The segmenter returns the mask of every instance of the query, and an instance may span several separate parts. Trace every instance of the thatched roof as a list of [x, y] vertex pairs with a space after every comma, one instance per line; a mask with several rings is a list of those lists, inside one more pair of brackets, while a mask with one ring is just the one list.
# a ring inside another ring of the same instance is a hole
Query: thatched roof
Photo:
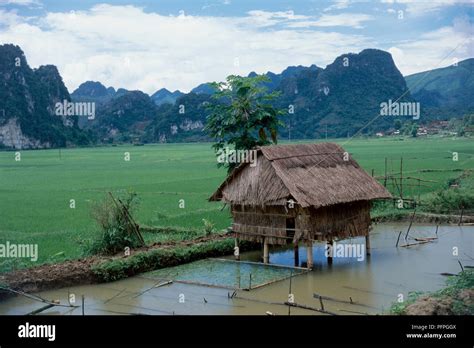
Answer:
[[285, 205], [288, 199], [292, 199], [303, 208], [312, 206], [317, 208], [336, 204], [387, 198], [392, 198], [391, 194], [380, 184], [363, 170], [345, 151], [342, 147], [334, 143], [321, 143], [319, 144], [306, 144], [266, 146], [258, 148], [257, 164], [254, 168], [247, 163], [242, 163], [233, 171], [210, 198], [211, 202], [220, 200], [232, 204], [236, 204], [257, 206], [274, 205]]

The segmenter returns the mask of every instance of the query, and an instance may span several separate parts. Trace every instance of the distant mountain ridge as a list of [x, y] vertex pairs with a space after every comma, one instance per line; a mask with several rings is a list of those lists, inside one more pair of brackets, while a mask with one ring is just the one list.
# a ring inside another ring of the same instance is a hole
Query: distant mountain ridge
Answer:
[[432, 116], [436, 118], [451, 116], [456, 118], [459, 114], [474, 113], [474, 58], [470, 58], [459, 62], [455, 65], [423, 72], [407, 76], [405, 78], [414, 98], [421, 103]]
[[[30, 70], [20, 47], [12, 45], [2, 45], [0, 49], [0, 82], [6, 87], [0, 90], [0, 146], [23, 148], [36, 148], [88, 144], [95, 140], [106, 143], [121, 142], [153, 142], [206, 141], [210, 140], [203, 131], [207, 117], [206, 104], [211, 101], [213, 90], [208, 83], [201, 84], [188, 93], [161, 88], [150, 96], [143, 92], [105, 86], [99, 81], [85, 81], [70, 96], [56, 67], [50, 65]], [[275, 91], [280, 93], [280, 97], [274, 101], [274, 106], [287, 112], [281, 119], [284, 125], [280, 130], [280, 137], [295, 139], [351, 136], [355, 134], [370, 134], [393, 127], [396, 117], [380, 115], [381, 103], [397, 100], [402, 95], [400, 102], [420, 102], [423, 116], [416, 122], [422, 122], [449, 117], [461, 117], [467, 112], [474, 112], [473, 58], [458, 63], [457, 67], [449, 67], [403, 77], [388, 52], [375, 49], [366, 49], [358, 53], [343, 54], [324, 68], [316, 66], [290, 66], [280, 73], [266, 72], [269, 81], [264, 84], [270, 92]], [[54, 104], [65, 100], [78, 103], [93, 102], [96, 106], [96, 115], [94, 119], [72, 116], [58, 116], [54, 114]], [[413, 120], [409, 117], [398, 117], [403, 122]], [[255, 71], [247, 76], [256, 76]]]
[[84, 145], [90, 143], [92, 139], [90, 134], [79, 129], [77, 116], [64, 116], [55, 114], [55, 103], [72, 100], [56, 67], [52, 65], [41, 66], [37, 69], [31, 69], [21, 48], [11, 44], [0, 45], [0, 101], [0, 146], [22, 149], [37, 148], [46, 148], [73, 145]]
[[179, 97], [183, 95], [184, 95], [184, 93], [178, 90], [172, 92], [165, 88], [163, 88], [151, 95], [151, 99], [155, 102], [156, 105], [166, 104], [164, 103], [174, 104]]
[[[377, 129], [385, 129], [391, 126], [394, 120], [390, 118], [377, 117], [380, 113], [380, 103], [390, 99], [395, 100], [400, 96], [405, 95], [400, 101], [412, 101], [403, 77], [397, 68], [390, 54], [384, 51], [373, 49], [366, 49], [357, 54], [345, 54], [338, 57], [323, 69], [305, 69], [291, 81], [283, 80], [278, 89], [283, 93], [277, 105], [285, 109], [292, 105], [294, 112], [283, 119], [287, 125], [287, 129], [282, 131], [289, 137], [300, 138], [320, 138], [326, 136], [326, 130], [329, 137], [343, 137], [354, 134], [363, 128], [363, 133], [373, 132]], [[374, 122], [370, 123], [375, 118]]]

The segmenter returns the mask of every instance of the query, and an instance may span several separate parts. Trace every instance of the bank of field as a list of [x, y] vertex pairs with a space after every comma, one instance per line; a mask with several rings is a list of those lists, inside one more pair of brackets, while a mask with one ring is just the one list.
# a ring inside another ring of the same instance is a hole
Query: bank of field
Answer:
[[[194, 238], [202, 233], [204, 218], [214, 223], [217, 230], [230, 226], [230, 218], [228, 209], [221, 211], [222, 205], [207, 202], [207, 199], [225, 177], [225, 170], [216, 168], [216, 160], [210, 144], [164, 144], [158, 145], [105, 147], [76, 149], [21, 151], [21, 161], [15, 161], [15, 152], [0, 152], [0, 243], [39, 243], [39, 263], [82, 257], [84, 244], [98, 233], [91, 215], [91, 208], [94, 202], [101, 200], [108, 191], [116, 193], [122, 190], [131, 190], [139, 194], [140, 203], [136, 216], [138, 223], [149, 226], [174, 227], [182, 231], [162, 234], [144, 233], [148, 242], [166, 239]], [[339, 141], [369, 173], [374, 172], [375, 176], [384, 175], [384, 158], [388, 158], [388, 169], [398, 173], [400, 155], [404, 158], [403, 174], [435, 181], [420, 187], [421, 197], [437, 189], [445, 187], [448, 180], [461, 176], [465, 170], [474, 168], [474, 148], [472, 139], [437, 138], [419, 139], [353, 139], [347, 143], [345, 139]], [[3, 260], [0, 271], [28, 265], [24, 260]], [[419, 187], [404, 187], [405, 195], [418, 194]], [[465, 186], [473, 191], [472, 181], [468, 178]], [[459, 160], [454, 162], [452, 152], [458, 152]], [[126, 152], [130, 153], [130, 161], [123, 160]], [[75, 209], [70, 208], [71, 199], [75, 201]], [[184, 200], [184, 208], [180, 208], [180, 200]]]

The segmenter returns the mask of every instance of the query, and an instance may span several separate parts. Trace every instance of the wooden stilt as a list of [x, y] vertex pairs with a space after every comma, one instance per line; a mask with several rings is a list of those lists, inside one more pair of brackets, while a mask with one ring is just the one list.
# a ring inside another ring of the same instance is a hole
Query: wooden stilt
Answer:
[[365, 235], [366, 247], [366, 255], [369, 256], [370, 256], [371, 252], [370, 243], [370, 235], [368, 232], [366, 236]]
[[263, 259], [265, 264], [268, 264], [269, 262], [269, 245], [267, 239], [268, 238], [265, 238], [264, 243], [264, 249], [263, 253], [264, 253]]
[[334, 252], [333, 247], [333, 242], [332, 240], [328, 240], [327, 243], [327, 250], [331, 250], [331, 255], [330, 253], [327, 257], [328, 264], [332, 264], [333, 260], [332, 253]]
[[312, 269], [313, 267], [313, 253], [312, 242], [308, 242], [307, 247], [307, 267], [308, 269]]
[[464, 206], [462, 206], [462, 208], [460, 218], [458, 224], [458, 226], [461, 226], [462, 224], [463, 215], [464, 211]]
[[299, 247], [298, 243], [295, 243], [294, 246], [294, 266], [297, 267], [299, 266]]

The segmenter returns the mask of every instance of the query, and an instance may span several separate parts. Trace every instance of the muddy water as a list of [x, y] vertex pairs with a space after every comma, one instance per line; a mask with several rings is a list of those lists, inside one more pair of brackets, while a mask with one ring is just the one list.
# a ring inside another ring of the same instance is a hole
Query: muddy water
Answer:
[[[377, 224], [371, 234], [372, 256], [359, 262], [356, 258], [334, 258], [332, 265], [328, 265], [324, 252], [324, 244], [315, 244], [313, 250], [315, 265], [312, 271], [291, 278], [291, 289], [296, 303], [320, 309], [320, 301], [312, 297], [314, 293], [342, 301], [323, 300], [325, 310], [339, 314], [372, 314], [384, 312], [401, 294], [406, 298], [410, 291], [429, 291], [436, 290], [443, 286], [446, 279], [441, 272], [454, 273], [460, 272], [459, 259], [463, 265], [474, 265], [474, 227], [439, 226], [437, 241], [406, 248], [395, 246], [399, 231], [404, 231], [399, 244], [405, 244], [404, 237], [407, 224]], [[290, 283], [289, 278], [251, 291], [238, 290], [235, 298], [228, 298], [233, 290], [192, 284], [176, 283], [159, 287], [153, 287], [161, 282], [151, 272], [127, 279], [105, 284], [74, 287], [40, 293], [43, 298], [58, 299], [67, 304], [68, 292], [75, 295], [77, 304], [81, 303], [81, 296], [85, 295], [85, 314], [150, 314], [154, 315], [191, 314], [223, 314], [227, 315], [252, 314], [264, 314], [268, 311], [278, 315], [288, 315], [288, 306], [282, 305], [288, 298]], [[24, 314], [41, 307], [43, 304], [21, 297], [16, 297], [0, 303], [0, 314]], [[270, 263], [293, 266], [293, 248], [271, 250]], [[435, 226], [414, 225], [410, 233], [412, 237], [435, 237]], [[81, 314], [82, 308], [73, 309], [57, 307], [47, 310], [43, 314]], [[259, 261], [262, 255], [257, 252], [241, 254], [242, 260]], [[291, 308], [291, 314], [326, 315], [314, 311], [298, 308]], [[300, 264], [306, 263], [306, 248], [300, 248]], [[363, 239], [356, 238], [345, 242], [352, 243], [364, 243]], [[458, 248], [458, 256], [453, 255], [454, 247]]]

